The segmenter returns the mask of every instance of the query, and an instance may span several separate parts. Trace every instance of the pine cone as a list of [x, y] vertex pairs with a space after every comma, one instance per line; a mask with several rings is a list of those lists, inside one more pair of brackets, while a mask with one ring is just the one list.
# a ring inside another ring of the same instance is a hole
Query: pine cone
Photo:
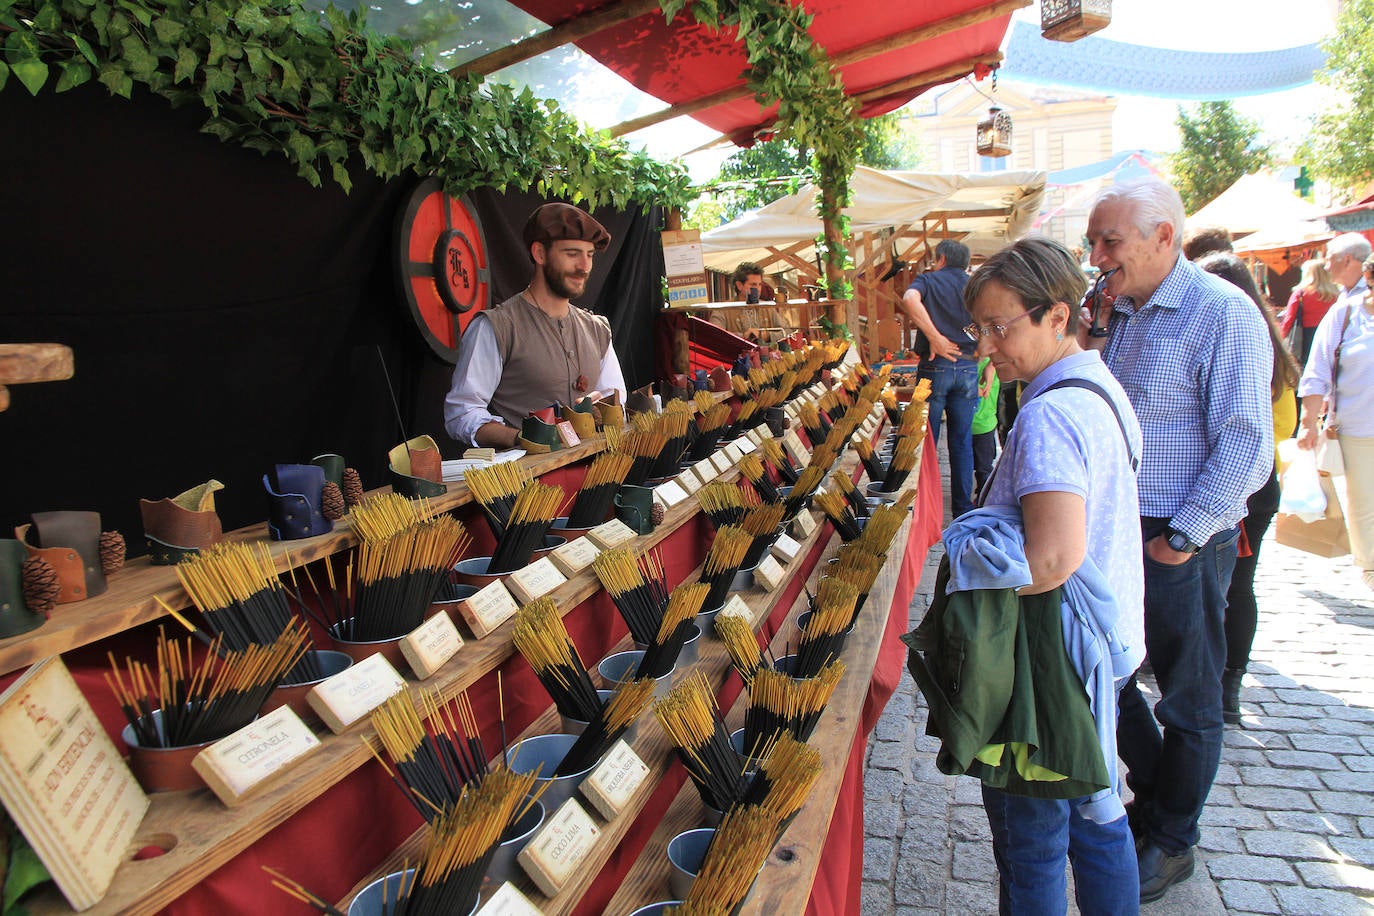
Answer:
[[364, 496], [364, 490], [359, 473], [356, 469], [347, 466], [343, 472], [342, 479], [343, 495], [346, 506], [350, 508], [361, 503]]
[[651, 508], [650, 518], [652, 526], [656, 528], [664, 521], [665, 514], [665, 510], [662, 504], [655, 502]]
[[125, 538], [117, 531], [106, 531], [101, 533], [99, 540], [99, 548], [102, 570], [106, 576], [110, 576], [122, 569], [125, 562], [126, 552]]
[[61, 589], [59, 577], [55, 569], [40, 557], [30, 557], [23, 562], [21, 569], [24, 599], [30, 612], [48, 617], [54, 608]]
[[321, 511], [325, 518], [334, 521], [341, 519], [346, 511], [345, 500], [339, 486], [328, 480], [323, 486], [321, 498]]

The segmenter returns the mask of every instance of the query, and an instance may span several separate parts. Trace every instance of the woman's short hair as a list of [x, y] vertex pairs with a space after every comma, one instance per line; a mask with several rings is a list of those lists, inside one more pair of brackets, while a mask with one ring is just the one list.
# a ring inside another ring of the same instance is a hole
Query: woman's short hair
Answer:
[[[1027, 311], [1062, 302], [1068, 305], [1072, 317], [1087, 288], [1087, 280], [1071, 252], [1057, 241], [1037, 236], [1022, 239], [1000, 250], [981, 265], [969, 280], [964, 292], [964, 303], [970, 311], [988, 283], [996, 282], [1018, 296]], [[1030, 320], [1037, 325], [1042, 322], [1044, 310], [1031, 314]]]

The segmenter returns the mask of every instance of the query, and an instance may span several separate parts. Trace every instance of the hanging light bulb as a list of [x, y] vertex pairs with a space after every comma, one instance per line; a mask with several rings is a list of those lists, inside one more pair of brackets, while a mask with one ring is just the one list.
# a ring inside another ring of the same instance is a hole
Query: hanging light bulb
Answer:
[[1104, 28], [1111, 22], [1111, 0], [1041, 0], [1041, 17], [1042, 37], [1049, 40], [1071, 42]]
[[995, 158], [1005, 157], [1012, 152], [1012, 120], [1010, 115], [994, 102], [989, 109], [988, 117], [978, 123], [976, 134], [976, 149], [980, 156]]

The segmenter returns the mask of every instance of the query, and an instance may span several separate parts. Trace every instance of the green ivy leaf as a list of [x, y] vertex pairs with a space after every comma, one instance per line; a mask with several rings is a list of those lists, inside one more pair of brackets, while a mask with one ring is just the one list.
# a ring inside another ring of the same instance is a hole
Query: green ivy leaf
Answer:
[[341, 186], [345, 193], [350, 193], [352, 189], [352, 182], [351, 177], [347, 169], [342, 163], [334, 162], [332, 165], [332, 176], [335, 182]]
[[92, 76], [92, 68], [82, 60], [75, 59], [60, 62], [59, 66], [61, 73], [55, 87], [55, 92], [63, 92], [81, 85], [89, 81]]
[[180, 83], [184, 80], [193, 80], [199, 63], [196, 53], [189, 47], [184, 45], [178, 50], [173, 78], [174, 82]]
[[99, 81], [113, 94], [127, 98], [131, 97], [133, 82], [132, 78], [123, 70], [114, 64], [107, 63], [102, 65], [100, 72]]
[[119, 6], [129, 11], [140, 24], [146, 27], [151, 26], [152, 16], [151, 11], [144, 7], [129, 0], [117, 0]]
[[37, 95], [47, 80], [49, 70], [48, 65], [35, 57], [10, 62], [10, 67], [16, 78], [29, 90], [32, 95]]
[[174, 44], [181, 40], [186, 31], [186, 26], [180, 22], [163, 15], [154, 20], [153, 27], [158, 39], [166, 44]]
[[236, 85], [234, 70], [228, 66], [208, 67], [204, 70], [205, 77], [204, 88], [206, 92], [218, 95], [225, 95], [233, 91]]
[[79, 35], [73, 32], [67, 32], [67, 36], [73, 43], [84, 59], [93, 67], [99, 67], [99, 60], [94, 50], [88, 42]]
[[146, 79], [156, 68], [158, 64], [157, 58], [150, 53], [145, 43], [138, 35], [130, 34], [123, 39], [120, 44], [124, 62], [133, 76]]
[[58, 7], [53, 3], [49, 2], [40, 7], [33, 19], [34, 27], [49, 32], [59, 32], [62, 28], [62, 19]]
[[257, 35], [267, 31], [269, 23], [259, 7], [248, 3], [243, 3], [234, 14], [233, 19], [234, 23], [245, 32], [252, 35]]
[[2, 60], [0, 60], [0, 89], [2, 91], [7, 81], [10, 70], [9, 66]]

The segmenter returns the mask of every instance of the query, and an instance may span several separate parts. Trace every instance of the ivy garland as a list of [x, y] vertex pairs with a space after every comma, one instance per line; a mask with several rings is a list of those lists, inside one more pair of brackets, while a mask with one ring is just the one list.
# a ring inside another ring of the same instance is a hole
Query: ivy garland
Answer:
[[266, 154], [284, 155], [314, 187], [327, 175], [346, 190], [351, 188], [348, 165], [355, 152], [367, 169], [385, 180], [408, 173], [441, 177], [448, 192], [457, 195], [479, 187], [533, 189], [542, 195], [620, 208], [652, 202], [681, 207], [692, 199], [687, 172], [678, 164], [659, 163], [604, 134], [587, 130], [553, 102], [472, 76], [459, 80], [416, 61], [406, 40], [380, 35], [366, 26], [363, 16], [331, 8], [319, 15], [289, 0], [208, 0], [0, 0], [0, 29], [5, 53], [0, 61], [0, 90], [11, 75], [35, 96], [51, 82], [58, 93], [96, 79], [112, 93], [129, 99], [137, 85], [178, 105], [199, 104], [210, 113], [201, 130]]

